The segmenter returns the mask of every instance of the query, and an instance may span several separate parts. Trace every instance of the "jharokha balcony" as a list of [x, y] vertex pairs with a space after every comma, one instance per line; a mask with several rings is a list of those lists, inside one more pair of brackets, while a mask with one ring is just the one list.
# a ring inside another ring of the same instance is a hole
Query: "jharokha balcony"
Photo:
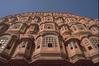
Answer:
[[99, 21], [97, 20], [86, 17], [76, 15], [68, 13], [63, 13], [37, 12], [27, 12], [29, 13], [15, 14], [17, 15], [7, 16], [5, 17], [0, 20], [0, 66], [98, 66], [99, 62], [99, 37], [98, 32], [99, 34]]

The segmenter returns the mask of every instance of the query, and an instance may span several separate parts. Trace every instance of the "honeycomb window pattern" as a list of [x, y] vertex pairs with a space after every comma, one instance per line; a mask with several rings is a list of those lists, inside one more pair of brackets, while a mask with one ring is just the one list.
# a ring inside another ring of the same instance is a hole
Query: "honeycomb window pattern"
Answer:
[[42, 46], [47, 47], [50, 45], [50, 47], [52, 43], [52, 47], [57, 47], [57, 42], [55, 38], [53, 37], [45, 37], [44, 41], [44, 45]]
[[[98, 31], [99, 30], [97, 22], [99, 22], [98, 20], [94, 19], [93, 20], [90, 18], [76, 15], [68, 13], [49, 13], [51, 14], [44, 12], [25, 12], [27, 13], [18, 14], [11, 16], [4, 17], [3, 20], [0, 21], [0, 29], [2, 29], [4, 29], [0, 31], [0, 60], [1, 62], [5, 60], [3, 60], [4, 58], [7, 62], [8, 61], [6, 53], [7, 54], [10, 56], [10, 60], [12, 60], [12, 58], [15, 58], [15, 63], [17, 63], [16, 61], [21, 59], [23, 58], [17, 58], [12, 56], [14, 55], [18, 52], [20, 53], [21, 51], [27, 52], [23, 55], [25, 56], [24, 58], [29, 57], [29, 59], [26, 59], [26, 62], [30, 62], [28, 63], [31, 64], [41, 59], [43, 60], [41, 61], [45, 60], [45, 56], [48, 61], [52, 61], [57, 59], [57, 61], [60, 60], [64, 60], [64, 62], [68, 61], [72, 63], [79, 63], [76, 61], [82, 60], [82, 57], [84, 58], [83, 60], [89, 60], [93, 62], [94, 63], [99, 63], [99, 52], [97, 52], [99, 49], [99, 39], [96, 38], [99, 38]], [[6, 26], [4, 27], [4, 28], [2, 27], [2, 23], [4, 23]], [[74, 40], [71, 40], [75, 38], [78, 41]], [[20, 43], [20, 41], [24, 41], [23, 43]], [[1, 54], [6, 54], [3, 56], [1, 56]], [[79, 52], [81, 56], [78, 56]], [[27, 40], [28, 37], [30, 39], [28, 40]], [[6, 29], [5, 28], [5, 27], [8, 28], [8, 29]], [[22, 38], [26, 38], [26, 39], [22, 39]], [[83, 20], [80, 19], [84, 18], [83, 19]], [[28, 41], [26, 42], [25, 42], [26, 40]], [[30, 53], [30, 55], [27, 54]], [[6, 36], [1, 36], [4, 35]], [[67, 41], [69, 40], [70, 42]], [[75, 55], [72, 54], [74, 53]], [[32, 35], [32, 39], [31, 37]], [[17, 36], [17, 40], [16, 38]], [[48, 55], [47, 53], [48, 51]], [[22, 55], [21, 57], [23, 57]], [[23, 60], [22, 62], [24, 62]], [[14, 64], [13, 66], [15, 66]], [[34, 64], [33, 66], [35, 66]], [[88, 66], [90, 66], [89, 64]], [[31, 41], [32, 40], [34, 41]], [[16, 42], [17, 41], [19, 42]], [[31, 48], [33, 49], [30, 49]], [[8, 51], [10, 52], [7, 52]], [[70, 59], [72, 60], [69, 60]]]
[[8, 38], [6, 37], [1, 37], [0, 40], [0, 49], [4, 49], [8, 42]]

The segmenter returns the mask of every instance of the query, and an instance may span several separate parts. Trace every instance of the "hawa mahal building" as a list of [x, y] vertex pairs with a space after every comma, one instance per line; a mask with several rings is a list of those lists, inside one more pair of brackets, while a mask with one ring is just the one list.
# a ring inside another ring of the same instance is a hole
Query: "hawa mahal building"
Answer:
[[27, 13], [22, 13], [14, 15], [7, 16], [0, 19], [0, 64], [10, 64], [13, 66], [24, 66], [29, 64], [32, 66], [36, 66], [36, 64], [41, 63], [45, 63], [46, 65], [47, 66], [48, 63], [53, 63], [53, 62], [57, 64], [64, 64], [64, 66], [67, 64], [74, 64], [78, 62], [82, 63], [86, 63], [88, 61], [92, 62], [92, 64], [94, 64], [99, 63], [99, 20], [81, 16], [76, 15], [68, 13], [61, 13], [43, 12], [29, 12]]

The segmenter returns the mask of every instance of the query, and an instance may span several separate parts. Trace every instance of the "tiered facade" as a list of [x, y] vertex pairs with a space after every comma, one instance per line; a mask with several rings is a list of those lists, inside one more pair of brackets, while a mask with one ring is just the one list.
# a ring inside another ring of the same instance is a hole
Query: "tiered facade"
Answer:
[[90, 60], [94, 63], [98, 63], [99, 61], [99, 25], [99, 21], [97, 20], [72, 14], [68, 13], [54, 13], [36, 12], [29, 12], [31, 13], [27, 13], [17, 14], [13, 16], [7, 16], [1, 19], [0, 22], [0, 61], [3, 62], [11, 62], [22, 61], [26, 62], [31, 63], [35, 62], [39, 60], [62, 60], [74, 63], [81, 60]]

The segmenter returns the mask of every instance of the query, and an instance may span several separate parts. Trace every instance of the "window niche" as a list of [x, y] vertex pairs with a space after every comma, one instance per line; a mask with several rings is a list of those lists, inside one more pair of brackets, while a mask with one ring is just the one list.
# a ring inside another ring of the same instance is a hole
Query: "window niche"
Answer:
[[37, 24], [34, 24], [30, 25], [30, 31], [28, 31], [32, 34], [34, 34], [38, 32], [39, 30], [39, 26]]
[[[0, 36], [0, 51], [3, 51], [8, 53], [9, 50], [11, 49], [12, 45], [9, 44], [11, 43], [9, 43], [11, 39], [11, 36], [9, 35], [2, 35], [4, 36]], [[5, 49], [5, 50], [4, 51], [4, 49]], [[7, 50], [8, 50], [8, 51], [7, 51]]]
[[73, 48], [74, 47], [71, 47], [71, 51]]
[[64, 21], [63, 17], [58, 17], [57, 19], [56, 17], [56, 22], [59, 23], [63, 23]]
[[7, 46], [7, 49], [11, 49], [11, 46]]
[[85, 25], [81, 24], [77, 24], [78, 29], [81, 30], [86, 30], [87, 29]]
[[77, 31], [77, 26], [76, 25], [72, 25], [71, 28], [71, 30], [72, 32]]
[[39, 49], [40, 47], [41, 41], [42, 43], [42, 38], [40, 36], [38, 39], [37, 37], [36, 44], [36, 49]]
[[43, 46], [46, 47], [56, 47], [57, 45], [57, 39], [54, 37], [45, 37]]
[[52, 22], [53, 21], [53, 17], [49, 15], [48, 15], [44, 17], [44, 21], [48, 22]]
[[23, 41], [20, 43], [22, 48], [25, 48], [28, 43], [27, 39], [26, 41]]
[[7, 24], [1, 23], [0, 26], [0, 33], [3, 33], [7, 31], [9, 27]]
[[48, 43], [48, 47], [51, 48], [52, 47], [52, 43]]
[[40, 45], [38, 45], [37, 48], [38, 50], [40, 47]]
[[99, 44], [97, 45], [98, 47], [99, 49]]
[[39, 16], [35, 16], [33, 19], [34, 22], [36, 23], [40, 23], [41, 19]]
[[53, 24], [45, 24], [45, 29], [48, 29], [53, 30], [54, 28]]
[[13, 23], [10, 27], [10, 29], [20, 29], [22, 25], [22, 23]]
[[23, 23], [19, 31], [21, 33], [25, 33], [26, 30], [28, 26], [26, 23]]
[[87, 48], [90, 50], [92, 50], [92, 47], [90, 46]]

